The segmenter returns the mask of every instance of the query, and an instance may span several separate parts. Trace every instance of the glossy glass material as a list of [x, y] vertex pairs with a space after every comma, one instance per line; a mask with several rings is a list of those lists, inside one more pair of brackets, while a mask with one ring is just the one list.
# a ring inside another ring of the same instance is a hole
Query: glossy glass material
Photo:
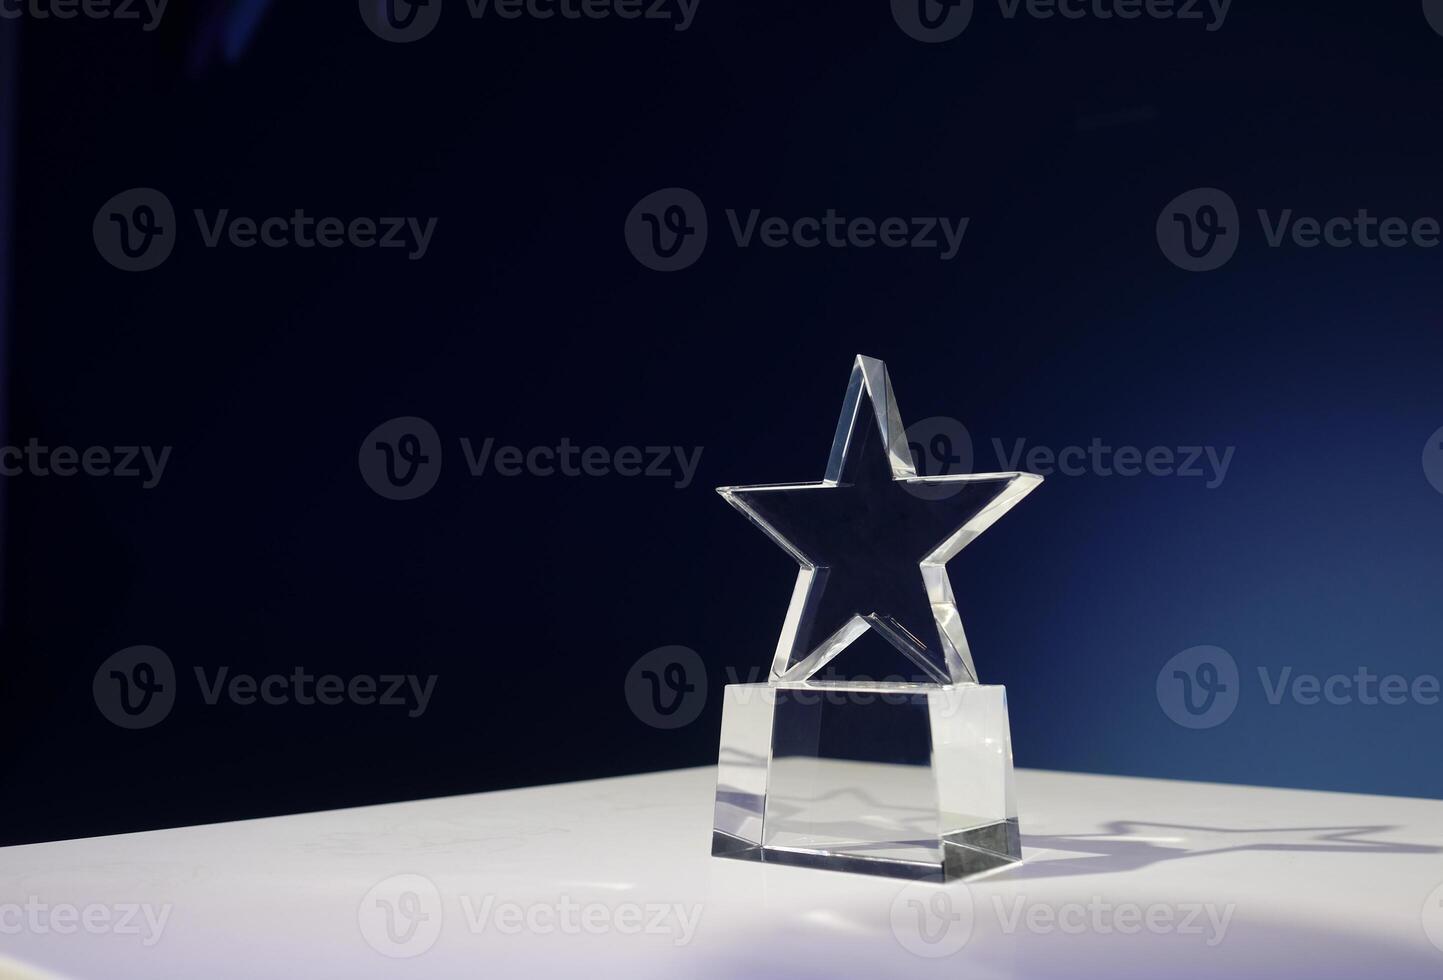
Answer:
[[[716, 856], [937, 880], [970, 876], [1021, 860], [1005, 689], [980, 685], [945, 568], [946, 563], [1042, 481], [1035, 475], [1019, 473], [918, 477], [884, 363], [857, 357], [823, 481], [720, 488], [719, 493], [797, 560], [800, 570], [767, 683], [732, 685], [726, 689], [713, 842]], [[871, 630], [899, 653], [907, 674], [878, 680], [847, 670], [841, 655]]]
[[884, 363], [859, 355], [854, 366], [824, 478], [821, 482], [725, 487], [717, 491], [796, 559], [801, 567], [772, 667], [772, 676], [795, 681], [811, 677], [869, 628], [878, 631], [926, 676], [939, 683], [976, 682], [977, 675], [944, 565], [1039, 484], [1042, 477], [1021, 473], [918, 477]]

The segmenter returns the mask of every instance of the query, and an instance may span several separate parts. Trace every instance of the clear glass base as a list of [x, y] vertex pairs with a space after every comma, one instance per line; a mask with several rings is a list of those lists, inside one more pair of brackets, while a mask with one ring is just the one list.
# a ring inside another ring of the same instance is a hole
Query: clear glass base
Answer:
[[1021, 861], [1005, 688], [986, 684], [937, 685], [876, 682], [777, 682], [729, 685], [725, 693], [712, 854], [764, 862], [938, 881], [961, 879]]

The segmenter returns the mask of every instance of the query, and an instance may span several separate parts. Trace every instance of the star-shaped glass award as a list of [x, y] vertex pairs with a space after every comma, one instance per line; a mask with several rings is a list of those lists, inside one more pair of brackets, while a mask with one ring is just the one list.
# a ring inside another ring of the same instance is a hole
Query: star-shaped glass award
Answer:
[[[945, 881], [996, 869], [1020, 860], [1005, 688], [980, 685], [946, 572], [946, 563], [1042, 481], [1030, 473], [918, 476], [884, 363], [873, 358], [856, 358], [824, 478], [820, 482], [719, 488], [719, 493], [797, 560], [800, 570], [767, 682], [726, 687], [712, 853], [759, 861]], [[886, 641], [904, 670], [879, 679], [845, 670], [848, 651], [870, 630]]]

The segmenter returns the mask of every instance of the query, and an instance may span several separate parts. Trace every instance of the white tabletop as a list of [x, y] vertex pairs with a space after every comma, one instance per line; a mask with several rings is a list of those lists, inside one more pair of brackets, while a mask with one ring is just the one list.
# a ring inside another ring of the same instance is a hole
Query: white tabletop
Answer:
[[982, 880], [943, 886], [710, 858], [713, 770], [707, 768], [0, 850], [0, 961], [0, 976], [145, 977], [712, 977], [1166, 977], [1438, 978], [1443, 975], [1443, 802], [1029, 771], [1017, 773], [1025, 864]]

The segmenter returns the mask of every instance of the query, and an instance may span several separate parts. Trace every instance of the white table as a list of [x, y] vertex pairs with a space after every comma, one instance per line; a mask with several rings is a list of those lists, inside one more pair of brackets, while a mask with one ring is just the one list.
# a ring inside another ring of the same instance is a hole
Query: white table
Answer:
[[971, 883], [939, 886], [710, 858], [713, 772], [708, 768], [0, 850], [0, 973], [0, 977], [485, 977], [489, 978], [894, 977], [1184, 977], [1443, 978], [1443, 802], [1028, 771], [1017, 773], [1026, 864]]

